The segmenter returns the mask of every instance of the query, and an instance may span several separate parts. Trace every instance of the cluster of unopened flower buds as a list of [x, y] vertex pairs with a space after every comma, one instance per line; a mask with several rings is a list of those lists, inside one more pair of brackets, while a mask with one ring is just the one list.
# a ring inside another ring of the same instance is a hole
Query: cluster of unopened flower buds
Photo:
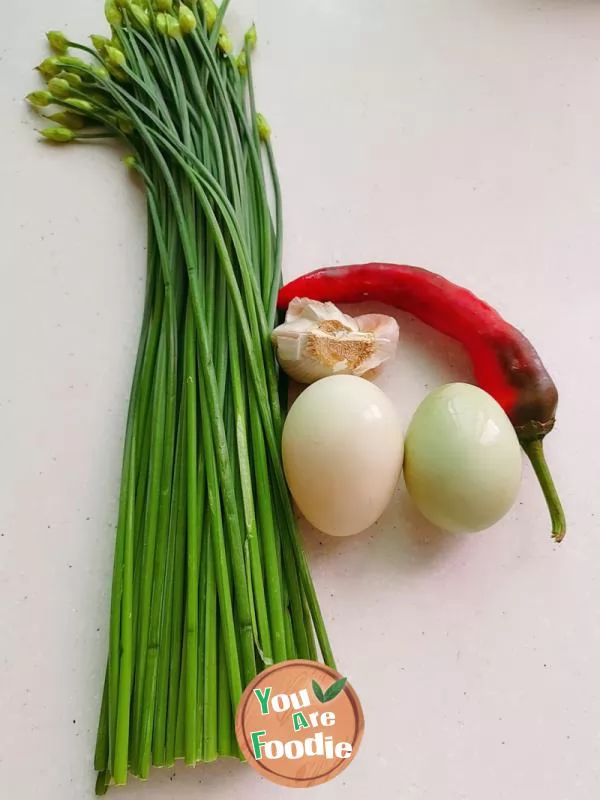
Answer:
[[[28, 102], [40, 112], [53, 104], [62, 108], [59, 112], [42, 115], [56, 124], [39, 132], [53, 142], [66, 143], [76, 139], [102, 137], [132, 132], [133, 127], [119, 110], [112, 105], [111, 96], [106, 90], [112, 80], [125, 84], [131, 76], [120, 36], [121, 30], [128, 28], [176, 39], [192, 34], [200, 24], [210, 34], [219, 22], [218, 35], [214, 38], [215, 45], [224, 56], [230, 56], [233, 50], [233, 42], [226, 28], [220, 23], [219, 8], [213, 0], [105, 0], [105, 16], [111, 28], [111, 36], [91, 35], [91, 47], [71, 41], [60, 31], [47, 32], [47, 40], [54, 53], [36, 68], [47, 84], [46, 89], [34, 91], [27, 95]], [[247, 55], [243, 49], [234, 63], [241, 75], [247, 75]], [[246, 44], [252, 49], [256, 42], [256, 32], [254, 26], [246, 33]], [[69, 54], [70, 50], [78, 50], [92, 57], [91, 63]], [[97, 133], [82, 132], [84, 128], [93, 128]], [[263, 122], [261, 137], [269, 127]]]

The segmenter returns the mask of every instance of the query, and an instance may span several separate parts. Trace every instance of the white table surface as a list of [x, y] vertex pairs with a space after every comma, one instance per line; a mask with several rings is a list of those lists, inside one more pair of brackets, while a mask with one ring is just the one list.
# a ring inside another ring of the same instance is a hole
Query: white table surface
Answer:
[[[286, 227], [285, 271], [288, 278], [318, 266], [379, 258], [429, 266], [483, 295], [533, 340], [562, 392], [557, 429], [547, 441], [547, 453], [567, 510], [570, 531], [562, 547], [552, 545], [544, 501], [528, 466], [514, 511], [491, 531], [477, 536], [442, 536], [422, 522], [401, 490], [376, 528], [349, 541], [326, 540], [306, 531], [310, 559], [339, 664], [358, 690], [365, 710], [366, 732], [361, 752], [346, 773], [313, 793], [320, 798], [408, 800], [592, 800], [600, 793], [600, 546], [598, 398], [600, 271], [600, 4], [587, 0], [233, 0], [239, 32], [255, 17], [261, 37], [256, 69], [260, 104], [272, 124], [285, 195]], [[21, 99], [36, 81], [31, 69], [44, 55], [43, 32], [60, 27], [77, 39], [103, 29], [102, 0], [27, 1], [5, 8], [0, 35], [0, 243], [0, 797], [10, 800], [85, 800], [93, 795], [92, 753], [106, 649], [109, 591], [124, 418], [141, 311], [145, 208], [110, 146], [48, 147], [36, 142], [34, 118]], [[403, 315], [401, 353], [379, 382], [392, 395], [406, 422], [428, 388], [447, 380], [469, 378], [469, 365], [456, 346]], [[261, 781], [247, 766], [226, 763], [159, 774], [120, 793], [126, 799], [281, 798], [289, 792]]]

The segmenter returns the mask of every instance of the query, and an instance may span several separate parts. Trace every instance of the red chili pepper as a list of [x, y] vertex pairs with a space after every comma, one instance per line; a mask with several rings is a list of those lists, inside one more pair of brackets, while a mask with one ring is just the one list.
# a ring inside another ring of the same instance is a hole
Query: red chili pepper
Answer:
[[544, 493], [552, 519], [552, 535], [557, 542], [562, 541], [566, 532], [566, 522], [559, 498], [544, 457], [542, 439], [554, 426], [558, 395], [557, 389], [533, 346], [524, 335], [506, 321], [492, 308], [469, 291], [424, 268], [382, 263], [320, 269], [295, 280], [281, 288], [278, 299], [278, 307], [285, 310], [295, 296], [337, 303], [352, 303], [367, 300], [379, 301], [412, 314], [425, 323], [463, 344], [471, 358], [477, 383], [498, 401], [512, 421], [523, 448], [530, 459]]

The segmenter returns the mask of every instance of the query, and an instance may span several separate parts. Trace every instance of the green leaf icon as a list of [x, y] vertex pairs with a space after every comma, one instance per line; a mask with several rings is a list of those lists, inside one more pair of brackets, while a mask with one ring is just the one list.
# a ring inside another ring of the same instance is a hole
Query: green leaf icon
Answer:
[[314, 694], [318, 701], [324, 704], [329, 702], [336, 698], [342, 691], [347, 682], [347, 678], [344, 677], [335, 681], [325, 692], [315, 680], [312, 681], [312, 686]]
[[337, 697], [342, 691], [347, 682], [347, 678], [344, 677], [340, 679], [335, 681], [326, 691], [324, 695], [324, 701], [325, 703], [329, 702]]
[[319, 684], [313, 679], [312, 684], [313, 691], [317, 700], [322, 703], [326, 702], [324, 693]]

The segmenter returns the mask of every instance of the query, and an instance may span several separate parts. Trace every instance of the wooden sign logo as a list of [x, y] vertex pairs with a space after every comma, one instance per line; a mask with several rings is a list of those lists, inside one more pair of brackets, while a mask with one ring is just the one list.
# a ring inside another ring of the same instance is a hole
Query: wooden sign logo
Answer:
[[332, 779], [348, 766], [356, 754], [364, 732], [364, 717], [358, 696], [347, 680], [334, 670], [320, 663], [304, 660], [294, 660], [275, 665], [262, 672], [246, 689], [239, 704], [236, 717], [236, 734], [241, 751], [249, 764], [263, 776], [275, 783], [290, 787], [310, 787], [324, 783]]

